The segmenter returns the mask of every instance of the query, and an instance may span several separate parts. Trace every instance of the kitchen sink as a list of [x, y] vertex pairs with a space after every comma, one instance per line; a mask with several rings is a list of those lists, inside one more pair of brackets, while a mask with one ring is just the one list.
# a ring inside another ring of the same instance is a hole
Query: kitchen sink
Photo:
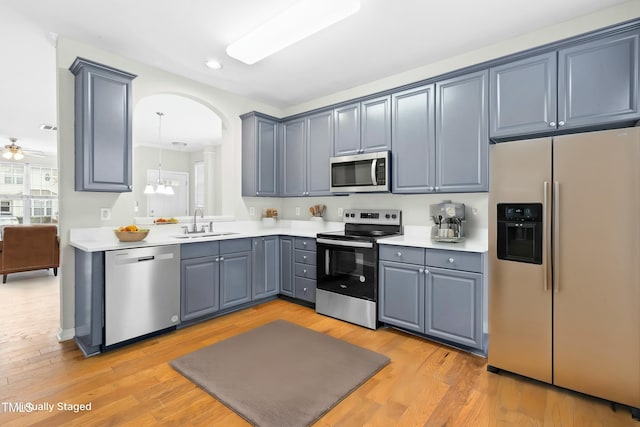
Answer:
[[196, 239], [209, 237], [213, 237], [231, 235], [237, 234], [239, 233], [231, 232], [207, 232], [203, 233], [184, 234], [176, 235], [169, 236], [178, 239]]

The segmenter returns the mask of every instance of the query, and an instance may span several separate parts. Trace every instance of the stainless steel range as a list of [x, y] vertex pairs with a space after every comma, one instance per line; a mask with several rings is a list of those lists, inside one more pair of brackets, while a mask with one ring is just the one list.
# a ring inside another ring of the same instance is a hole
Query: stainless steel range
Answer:
[[402, 234], [401, 210], [363, 210], [353, 209], [344, 211], [345, 231], [321, 233], [317, 234], [317, 273], [316, 312], [373, 329], [377, 329], [378, 247], [376, 239]]

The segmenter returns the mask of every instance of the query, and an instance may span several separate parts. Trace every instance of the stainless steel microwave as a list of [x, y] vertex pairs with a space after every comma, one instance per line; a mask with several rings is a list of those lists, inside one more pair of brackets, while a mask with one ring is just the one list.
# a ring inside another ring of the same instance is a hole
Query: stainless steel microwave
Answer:
[[338, 193], [361, 192], [389, 192], [391, 188], [390, 185], [390, 151], [377, 152], [347, 156], [335, 157], [330, 158], [330, 174], [331, 178], [330, 191]]

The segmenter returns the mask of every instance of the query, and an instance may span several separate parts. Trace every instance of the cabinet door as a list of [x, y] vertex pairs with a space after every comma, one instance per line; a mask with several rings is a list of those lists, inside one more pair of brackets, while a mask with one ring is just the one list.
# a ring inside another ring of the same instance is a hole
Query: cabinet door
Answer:
[[211, 256], [184, 260], [181, 261], [181, 321], [190, 320], [219, 310], [219, 266], [218, 257]]
[[294, 249], [293, 238], [287, 237], [280, 237], [280, 293], [290, 297], [294, 297]]
[[360, 152], [360, 104], [358, 103], [334, 109], [334, 148], [333, 152], [335, 156], [355, 154]]
[[490, 70], [490, 114], [491, 120], [490, 137], [495, 138], [532, 134], [543, 132], [547, 132], [556, 128], [556, 92], [556, 51], [544, 54], [496, 67]]
[[478, 349], [482, 349], [482, 274], [446, 269], [427, 267], [426, 298], [426, 328], [425, 333], [430, 335]]
[[568, 128], [597, 125], [603, 123], [621, 121], [632, 121], [640, 118], [638, 107], [638, 55], [640, 30], [623, 33], [558, 51], [558, 126]]
[[251, 270], [251, 252], [239, 252], [231, 254], [224, 254], [220, 256], [220, 272], [221, 304], [222, 309], [230, 307], [247, 302], [251, 301], [251, 281], [252, 277]]
[[306, 119], [308, 139], [307, 140], [307, 194], [312, 196], [325, 195], [330, 195], [330, 176], [329, 159], [331, 155], [333, 143], [333, 111], [327, 111], [310, 116]]
[[304, 119], [297, 119], [283, 124], [282, 156], [283, 156], [282, 196], [302, 196], [306, 194], [306, 163], [305, 140], [305, 123]]
[[79, 58], [69, 68], [75, 76], [75, 190], [80, 191], [131, 192], [132, 172], [132, 80], [137, 76]]
[[276, 122], [262, 118], [257, 118], [257, 190], [256, 195], [261, 196], [277, 196], [277, 167]]
[[465, 192], [488, 191], [488, 71], [481, 71], [436, 83], [436, 191], [445, 192]]
[[392, 98], [393, 110], [393, 120], [392, 187], [392, 193], [423, 193], [433, 191], [435, 184], [435, 116], [434, 85], [429, 85], [393, 94]]
[[278, 294], [278, 286], [280, 266], [279, 261], [279, 248], [277, 235], [268, 237], [253, 238], [253, 252], [252, 256], [253, 266], [253, 270], [252, 299], [262, 298]]
[[361, 148], [360, 152], [371, 152], [391, 149], [391, 101], [390, 96], [385, 96], [379, 98], [368, 100], [361, 103], [361, 123], [360, 144]]
[[424, 267], [420, 265], [384, 261], [379, 263], [379, 295], [378, 308], [380, 321], [403, 328], [424, 333], [425, 329], [425, 282]]

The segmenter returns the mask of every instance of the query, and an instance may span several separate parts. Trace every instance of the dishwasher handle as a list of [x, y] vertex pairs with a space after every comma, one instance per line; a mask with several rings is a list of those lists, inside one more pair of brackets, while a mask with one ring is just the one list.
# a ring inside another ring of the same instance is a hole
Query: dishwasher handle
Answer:
[[130, 252], [122, 252], [115, 255], [119, 258], [115, 258], [115, 265], [136, 264], [140, 262], [170, 260], [174, 258], [174, 253], [158, 253], [160, 254], [141, 256], [139, 257], [129, 253]]
[[138, 262], [151, 261], [155, 259], [155, 256], [147, 256], [145, 257], [139, 257], [137, 260]]

